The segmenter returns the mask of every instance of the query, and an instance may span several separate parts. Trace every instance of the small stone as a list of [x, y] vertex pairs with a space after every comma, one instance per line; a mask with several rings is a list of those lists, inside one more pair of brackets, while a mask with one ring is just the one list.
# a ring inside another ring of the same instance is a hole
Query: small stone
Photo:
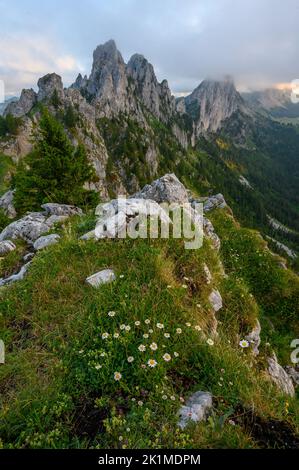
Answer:
[[191, 396], [186, 403], [179, 411], [179, 415], [180, 419], [178, 425], [182, 430], [191, 422], [200, 422], [206, 420], [207, 417], [212, 407], [212, 395], [208, 392], [198, 391]]
[[221, 295], [218, 290], [213, 290], [210, 295], [209, 298], [209, 300], [215, 312], [218, 312], [223, 306], [222, 298]]
[[261, 341], [260, 335], [261, 331], [261, 326], [259, 321], [257, 320], [256, 319], [256, 323], [253, 329], [245, 338], [253, 347], [253, 353], [255, 356], [259, 355], [259, 348]]
[[117, 279], [116, 278], [114, 271], [110, 269], [106, 269], [94, 274], [86, 279], [86, 282], [93, 287], [97, 288], [104, 284], [110, 283]]

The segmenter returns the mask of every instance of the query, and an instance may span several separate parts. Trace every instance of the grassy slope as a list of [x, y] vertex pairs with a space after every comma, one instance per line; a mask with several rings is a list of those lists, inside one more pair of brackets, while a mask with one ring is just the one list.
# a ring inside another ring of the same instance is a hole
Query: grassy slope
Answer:
[[[37, 254], [26, 280], [0, 292], [1, 329], [0, 336], [6, 343], [6, 365], [0, 368], [1, 384], [1, 401], [0, 434], [3, 447], [99, 447], [163, 448], [168, 447], [257, 447], [262, 445], [243, 420], [244, 408], [253, 408], [260, 419], [276, 418], [295, 425], [298, 414], [298, 401], [283, 398], [265, 375], [264, 347], [256, 363], [248, 350], [241, 350], [237, 342], [250, 330], [258, 314], [267, 317], [266, 300], [288, 299], [280, 319], [283, 326], [280, 330], [278, 318], [276, 334], [271, 337], [278, 346], [288, 340], [287, 327], [289, 315], [293, 318], [298, 292], [298, 280], [278, 267], [271, 255], [260, 248], [262, 257], [252, 256], [249, 266], [244, 253], [250, 253], [262, 243], [254, 233], [236, 227], [228, 215], [221, 211], [214, 214], [215, 223], [223, 240], [222, 257], [228, 272], [228, 278], [222, 278], [218, 254], [206, 243], [201, 250], [186, 251], [181, 240], [159, 241], [155, 240], [78, 242], [78, 234], [85, 230], [84, 221], [74, 221], [65, 229], [61, 243]], [[175, 427], [180, 399], [197, 390], [210, 390], [214, 397], [214, 411], [208, 422], [181, 432]], [[219, 288], [223, 296], [224, 308], [219, 316], [219, 336], [212, 347], [206, 344], [213, 319], [206, 299], [214, 286]], [[116, 282], [96, 290], [84, 284], [87, 276], [105, 267], [112, 267], [119, 277]], [[207, 285], [203, 267], [206, 262], [213, 275], [213, 284]], [[152, 357], [159, 363], [152, 369], [142, 367]], [[114, 380], [114, 372], [122, 372], [120, 383]], [[166, 363], [162, 357], [167, 351], [173, 358]], [[150, 351], [149, 344], [158, 343], [157, 351]], [[142, 343], [148, 347], [143, 353], [137, 349]], [[110, 333], [108, 340], [102, 340], [102, 333]], [[128, 356], [134, 356], [134, 363], [128, 364]], [[122, 324], [130, 326], [130, 331], [122, 330]], [[114, 317], [108, 317], [109, 310], [116, 313]], [[163, 323], [164, 329], [157, 328], [157, 323]], [[113, 333], [120, 333], [120, 338], [114, 338]], [[176, 332], [177, 328], [182, 328], [182, 335]], [[229, 424], [229, 419], [233, 419], [236, 425]], [[163, 337], [165, 332], [170, 334], [170, 338]]]

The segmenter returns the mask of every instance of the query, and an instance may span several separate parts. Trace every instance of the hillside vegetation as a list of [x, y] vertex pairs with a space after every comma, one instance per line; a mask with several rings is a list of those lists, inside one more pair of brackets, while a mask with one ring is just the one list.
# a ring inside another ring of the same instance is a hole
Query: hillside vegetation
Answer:
[[[61, 230], [62, 242], [36, 255], [26, 280], [0, 291], [1, 335], [6, 345], [6, 366], [1, 368], [1, 418], [0, 433], [3, 447], [63, 448], [158, 448], [239, 447], [244, 448], [267, 447], [293, 447], [298, 445], [298, 401], [281, 394], [266, 374], [266, 359], [273, 347], [285, 363], [289, 362], [289, 340], [298, 332], [299, 279], [280, 267], [257, 233], [238, 227], [228, 212], [220, 210], [212, 214], [223, 243], [220, 255], [206, 241], [200, 250], [185, 250], [182, 240], [135, 240], [77, 241], [90, 225], [90, 218], [73, 219]], [[212, 392], [214, 407], [208, 422], [189, 426], [184, 432], [177, 427], [177, 413], [183, 401], [196, 389]], [[263, 336], [260, 355], [255, 359], [250, 349], [242, 349], [238, 343], [254, 326], [257, 317], [263, 324]], [[103, 268], [114, 268], [118, 281], [94, 290], [84, 282], [87, 276]], [[222, 294], [224, 307], [218, 314], [218, 337], [211, 334], [215, 320], [207, 298], [213, 288], [218, 288]], [[213, 275], [210, 285], [206, 277], [204, 263]], [[152, 368], [147, 365], [152, 358], [158, 363]], [[223, 278], [221, 259], [228, 274]]]

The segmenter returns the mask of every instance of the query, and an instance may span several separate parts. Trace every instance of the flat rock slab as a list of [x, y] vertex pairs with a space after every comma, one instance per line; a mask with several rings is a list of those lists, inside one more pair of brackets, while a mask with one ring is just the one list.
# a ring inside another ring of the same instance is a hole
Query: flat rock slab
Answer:
[[57, 234], [49, 234], [51, 235], [41, 237], [36, 240], [33, 246], [36, 251], [39, 251], [44, 249], [48, 247], [49, 246], [56, 244], [60, 240], [60, 236]]
[[180, 417], [178, 425], [183, 430], [189, 423], [194, 422], [199, 423], [197, 422], [205, 421], [213, 405], [212, 396], [209, 392], [198, 391], [191, 396], [186, 403], [179, 411], [179, 417]]
[[100, 287], [102, 285], [113, 282], [116, 278], [114, 271], [110, 269], [106, 269], [94, 274], [86, 279], [86, 282], [93, 287], [96, 288]]

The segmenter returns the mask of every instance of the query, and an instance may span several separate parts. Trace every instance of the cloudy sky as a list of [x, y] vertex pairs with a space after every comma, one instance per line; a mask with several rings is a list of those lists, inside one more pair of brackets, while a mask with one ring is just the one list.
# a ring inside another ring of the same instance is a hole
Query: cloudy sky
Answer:
[[141, 53], [154, 65], [159, 79], [167, 78], [173, 93], [185, 93], [195, 88], [202, 79], [208, 77], [217, 78], [229, 74], [233, 76], [239, 89], [258, 89], [275, 84], [288, 82], [299, 77], [299, 0], [293, 0], [77, 0], [0, 0], [0, 79], [5, 81], [7, 94], [18, 94], [23, 87], [35, 87], [38, 78], [46, 73], [55, 72], [62, 75], [65, 85], [69, 85], [79, 72], [89, 74], [94, 47], [112, 38], [116, 40], [119, 49], [126, 61], [135, 52]]

